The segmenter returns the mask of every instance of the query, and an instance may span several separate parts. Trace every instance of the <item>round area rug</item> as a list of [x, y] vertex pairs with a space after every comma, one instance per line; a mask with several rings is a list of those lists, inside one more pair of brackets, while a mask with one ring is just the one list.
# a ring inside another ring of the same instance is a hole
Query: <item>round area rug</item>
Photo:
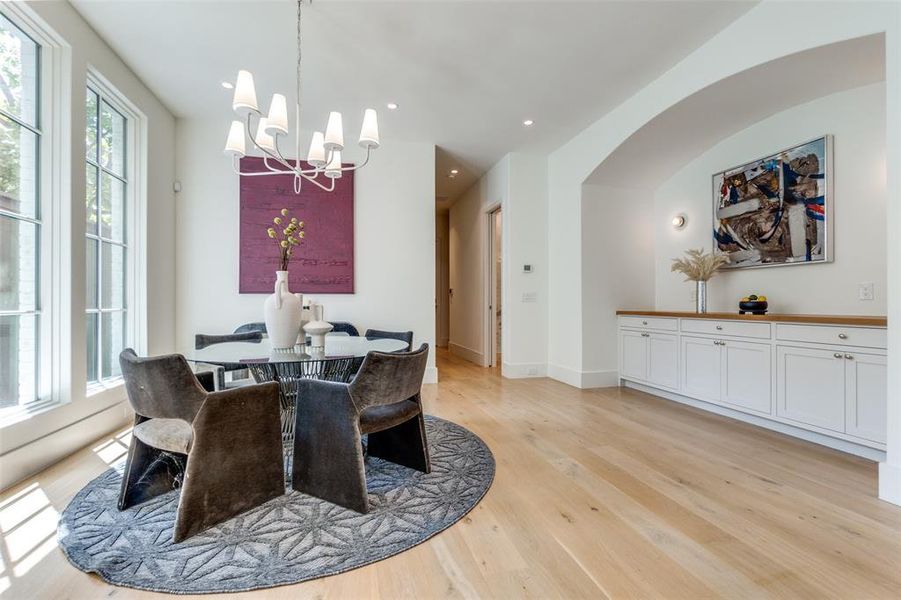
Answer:
[[369, 456], [365, 462], [371, 512], [364, 515], [294, 491], [175, 545], [171, 540], [179, 493], [174, 491], [122, 512], [116, 507], [124, 461], [92, 481], [75, 496], [60, 518], [59, 543], [70, 562], [83, 571], [96, 573], [107, 583], [133, 588], [176, 594], [234, 592], [291, 584], [342, 572], [387, 558], [421, 543], [459, 520], [479, 502], [492, 483], [495, 467], [494, 457], [483, 441], [472, 432], [453, 423], [427, 415], [426, 426], [433, 472], [426, 474]]

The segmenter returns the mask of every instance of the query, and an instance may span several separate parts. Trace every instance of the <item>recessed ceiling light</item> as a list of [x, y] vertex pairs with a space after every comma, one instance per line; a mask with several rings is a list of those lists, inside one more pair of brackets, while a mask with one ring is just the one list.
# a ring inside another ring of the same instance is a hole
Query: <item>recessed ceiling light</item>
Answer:
[[393, 102], [390, 102], [386, 105], [389, 110], [395, 110], [398, 108], [398, 104]]
[[234, 85], [231, 82], [227, 81], [223, 81], [222, 80], [221, 85], [224, 89], [233, 89]]
[[459, 170], [457, 169], [452, 169], [451, 171], [450, 169], [450, 174], [453, 175], [457, 175], [459, 172]]
[[528, 119], [523, 121], [523, 126], [528, 127], [532, 126], [534, 123], [534, 121], [530, 119]]

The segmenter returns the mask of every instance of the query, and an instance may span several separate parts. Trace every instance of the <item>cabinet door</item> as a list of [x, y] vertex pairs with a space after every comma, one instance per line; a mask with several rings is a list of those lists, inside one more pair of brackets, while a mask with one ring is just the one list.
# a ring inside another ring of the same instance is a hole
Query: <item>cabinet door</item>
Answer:
[[653, 384], [677, 390], [679, 386], [679, 372], [678, 368], [679, 358], [678, 338], [674, 335], [652, 333], [648, 339], [648, 381]]
[[843, 354], [830, 350], [826, 350], [777, 346], [777, 415], [789, 419], [830, 430], [845, 432], [845, 360]]
[[846, 369], [847, 402], [846, 433], [882, 444], [886, 442], [887, 365], [885, 356], [852, 352], [846, 356], [845, 364]]
[[771, 346], [766, 344], [747, 342], [723, 341], [721, 347], [722, 373], [722, 401], [738, 408], [768, 414], [772, 413], [771, 400], [772, 379], [771, 364]]
[[720, 346], [716, 345], [713, 339], [682, 337], [682, 391], [685, 395], [702, 400], [719, 403], [721, 395], [721, 359]]
[[621, 360], [620, 373], [622, 377], [627, 378], [645, 381], [647, 377], [648, 345], [649, 334], [642, 332], [622, 330], [621, 335], [621, 350], [620, 354]]

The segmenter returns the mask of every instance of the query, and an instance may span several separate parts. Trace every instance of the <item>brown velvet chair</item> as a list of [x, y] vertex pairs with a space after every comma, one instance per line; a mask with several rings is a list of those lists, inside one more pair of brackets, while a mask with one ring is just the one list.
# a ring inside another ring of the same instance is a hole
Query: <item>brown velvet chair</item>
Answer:
[[361, 436], [368, 433], [368, 454], [424, 472], [431, 472], [420, 393], [428, 354], [428, 344], [423, 344], [417, 351], [400, 353], [370, 352], [365, 358], [356, 376], [350, 384], [306, 379], [298, 381], [293, 478], [294, 489], [332, 502], [361, 513], [367, 513], [369, 509]]
[[129, 348], [121, 353], [119, 359], [129, 401], [135, 412], [135, 422], [117, 508], [123, 510], [167, 492], [180, 485], [181, 489], [173, 538], [176, 543], [285, 493], [278, 384], [274, 382], [209, 393], [200, 386], [183, 355], [174, 355], [140, 358]]

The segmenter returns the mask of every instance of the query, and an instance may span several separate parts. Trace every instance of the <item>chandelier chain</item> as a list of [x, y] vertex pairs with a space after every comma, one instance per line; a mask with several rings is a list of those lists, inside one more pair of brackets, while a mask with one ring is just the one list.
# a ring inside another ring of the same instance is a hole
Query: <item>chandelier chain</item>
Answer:
[[[301, 111], [301, 71], [302, 49], [302, 37], [301, 33], [302, 29], [302, 8], [303, 0], [297, 0], [297, 29], [296, 33], [297, 39], [297, 52], [296, 75], [296, 102], [298, 109], [298, 121]], [[301, 125], [299, 121], [296, 125], [299, 136]], [[299, 162], [299, 155], [297, 159]]]

